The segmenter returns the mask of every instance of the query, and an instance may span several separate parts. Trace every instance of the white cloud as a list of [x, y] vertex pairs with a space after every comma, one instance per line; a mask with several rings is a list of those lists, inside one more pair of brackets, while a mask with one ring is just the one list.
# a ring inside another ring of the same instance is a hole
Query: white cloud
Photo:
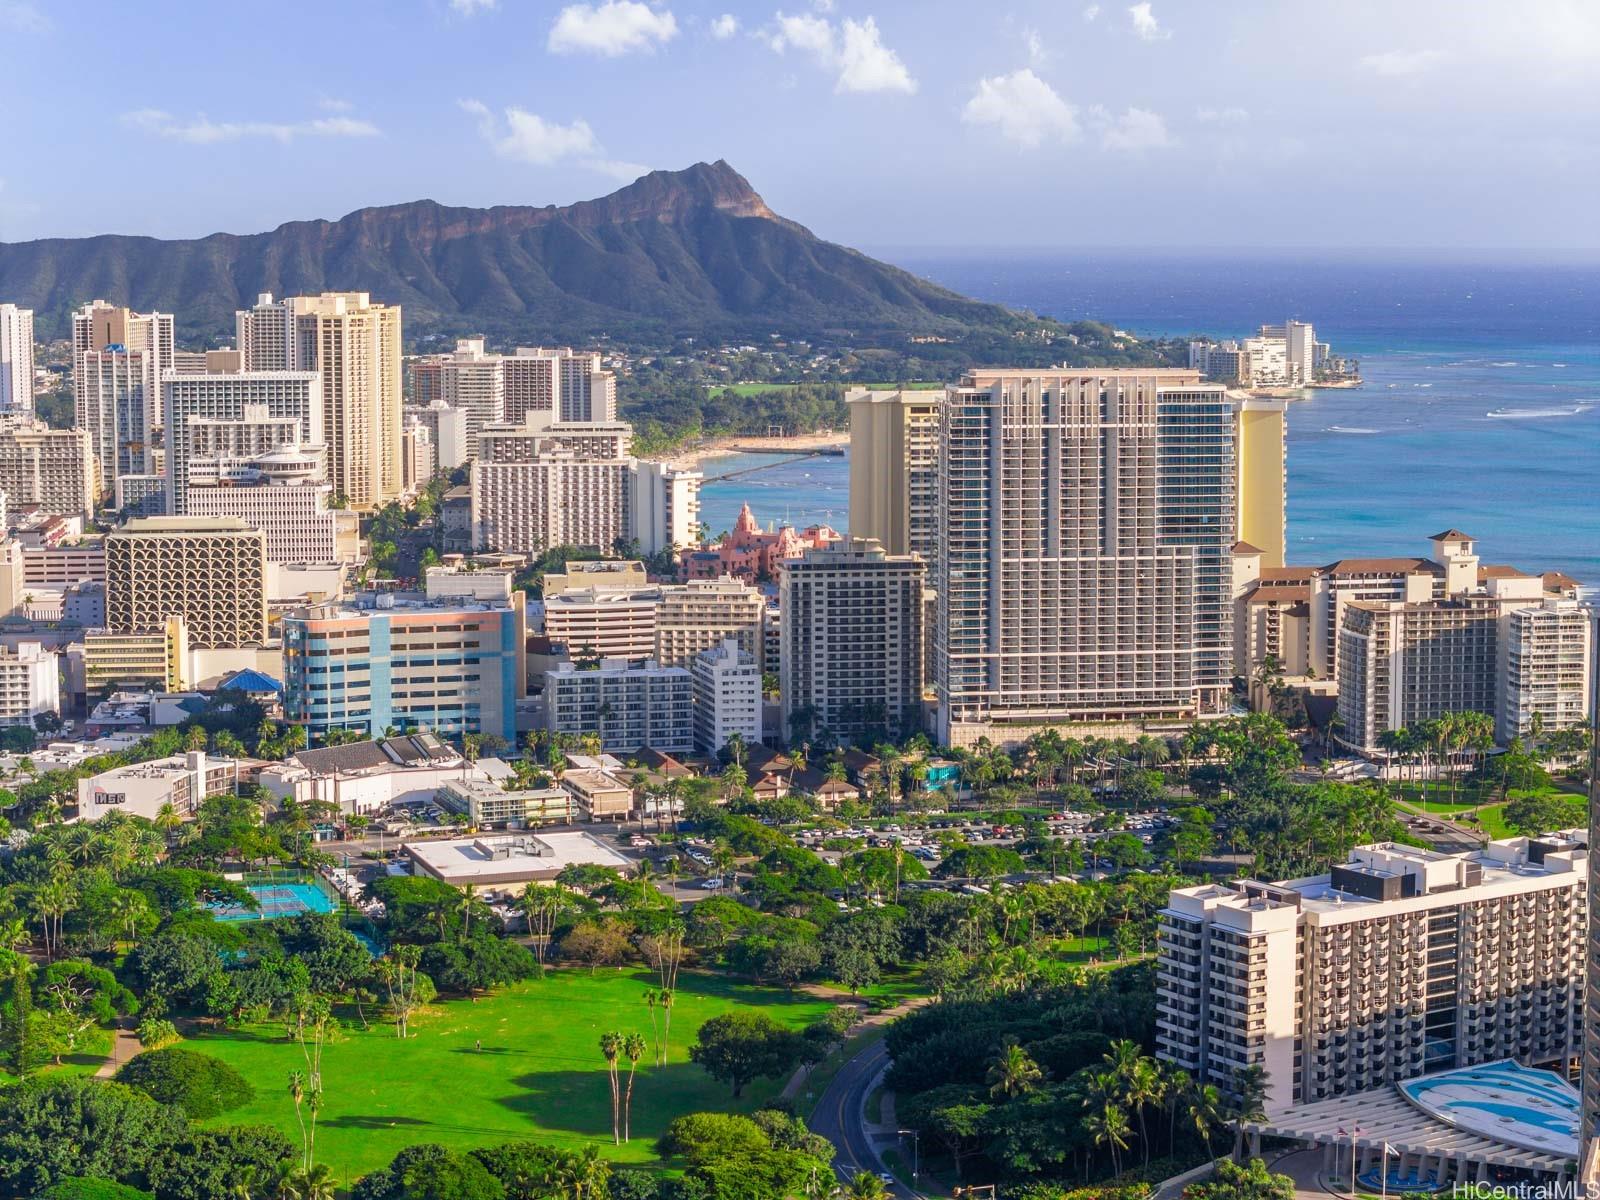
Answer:
[[515, 106], [508, 106], [500, 118], [480, 100], [460, 99], [457, 105], [476, 120], [480, 134], [499, 157], [536, 166], [548, 166], [571, 161], [581, 167], [625, 181], [631, 181], [651, 170], [646, 166], [606, 157], [602, 146], [587, 122], [580, 118], [564, 125]]
[[450, 0], [451, 9], [464, 16], [472, 16], [481, 11], [494, 10], [497, 6], [499, 0]]
[[371, 137], [380, 135], [379, 129], [370, 122], [346, 116], [330, 116], [292, 123], [252, 121], [212, 121], [202, 113], [187, 122], [159, 109], [144, 109], [124, 113], [121, 118], [123, 123], [152, 135], [193, 144], [212, 144], [252, 138], [267, 138], [287, 144], [298, 137]]
[[712, 37], [718, 40], [726, 40], [732, 37], [737, 33], [739, 26], [738, 18], [730, 13], [725, 13], [712, 20], [709, 27]]
[[1163, 117], [1153, 111], [1131, 106], [1117, 117], [1101, 106], [1095, 106], [1089, 115], [1100, 128], [1101, 145], [1107, 150], [1138, 152], [1170, 146], [1172, 142]]
[[1084, 9], [1082, 15], [1085, 22], [1094, 22], [1100, 14], [1102, 7], [1098, 4], [1090, 4]]
[[823, 17], [806, 14], [790, 16], [780, 12], [775, 16], [775, 29], [766, 38], [771, 48], [780, 53], [792, 48], [810, 55], [825, 69], [837, 72], [835, 92], [863, 92], [894, 91], [913, 94], [918, 86], [897, 53], [883, 43], [874, 18], [869, 16], [860, 21], [847, 17], [837, 26]]
[[1160, 40], [1169, 36], [1168, 32], [1163, 30], [1153, 12], [1150, 0], [1142, 0], [1127, 9], [1134, 33], [1140, 39], [1148, 41]]
[[1040, 34], [1034, 29], [1028, 28], [1023, 30], [1023, 37], [1030, 61], [1035, 65], [1040, 65], [1047, 61], [1050, 55]]
[[50, 20], [36, 5], [27, 0], [0, 0], [0, 27], [8, 28], [25, 33], [41, 34], [49, 31], [52, 27]]
[[1076, 110], [1028, 67], [1004, 75], [980, 79], [976, 91], [963, 109], [962, 120], [968, 124], [993, 126], [1007, 140], [1026, 148], [1036, 148], [1046, 141], [1072, 142], [1081, 136]]
[[1445, 56], [1444, 52], [1436, 49], [1394, 50], [1364, 56], [1358, 61], [1361, 67], [1381, 76], [1394, 78], [1411, 77], [1424, 73], [1439, 63]]
[[1242, 107], [1232, 106], [1219, 109], [1206, 107], [1197, 108], [1195, 115], [1196, 121], [1207, 124], [1236, 125], [1249, 121], [1249, 112]]
[[555, 53], [590, 53], [608, 57], [615, 57], [638, 51], [651, 51], [675, 37], [678, 31], [676, 20], [669, 9], [654, 9], [638, 0], [606, 0], [599, 5], [571, 4], [561, 10], [549, 34], [548, 49]]

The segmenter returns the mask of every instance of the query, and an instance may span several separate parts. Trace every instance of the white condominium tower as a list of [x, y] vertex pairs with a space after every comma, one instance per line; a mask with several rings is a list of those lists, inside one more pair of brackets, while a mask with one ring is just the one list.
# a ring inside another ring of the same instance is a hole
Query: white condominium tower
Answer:
[[442, 358], [440, 374], [440, 391], [443, 403], [465, 414], [467, 457], [476, 457], [478, 433], [486, 426], [506, 422], [506, 361], [502, 356], [486, 354], [484, 339], [458, 340], [454, 354]]
[[0, 412], [31, 412], [33, 408], [33, 389], [35, 365], [34, 342], [34, 312], [9, 303], [0, 303]]
[[117, 479], [130, 475], [152, 475], [156, 469], [155, 432], [161, 426], [160, 383], [164, 369], [175, 360], [173, 315], [160, 313], [141, 314], [97, 299], [72, 315], [75, 413], [77, 426], [89, 430], [100, 468], [102, 488], [109, 492]]
[[978, 369], [946, 393], [940, 445], [936, 647], [940, 741], [961, 746], [981, 736], [1022, 737], [1032, 728], [1067, 721], [1124, 722], [1216, 711], [1225, 703], [1231, 671], [1231, 551], [1239, 519], [1234, 400], [1189, 369], [1139, 369], [1050, 372]]
[[[323, 432], [322, 377], [314, 371], [272, 370], [193, 374], [167, 373], [163, 381], [164, 408], [167, 414], [165, 467], [167, 512], [177, 514], [186, 513], [192, 460], [250, 459], [277, 446], [318, 443]], [[218, 474], [215, 466], [207, 474]]]
[[261, 295], [253, 308], [236, 313], [238, 344], [245, 371], [315, 371], [321, 376], [323, 425], [319, 440], [328, 447], [330, 484], [356, 511], [373, 511], [401, 494], [401, 308], [374, 303], [367, 292], [341, 292], [274, 300], [270, 293]]

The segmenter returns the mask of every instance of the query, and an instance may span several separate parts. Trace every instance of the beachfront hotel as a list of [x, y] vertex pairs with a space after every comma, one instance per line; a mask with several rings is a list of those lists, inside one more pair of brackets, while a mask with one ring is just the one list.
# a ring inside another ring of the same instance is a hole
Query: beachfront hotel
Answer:
[[1039, 727], [1070, 721], [1121, 724], [1218, 712], [1226, 702], [1232, 665], [1232, 546], [1247, 532], [1282, 553], [1283, 414], [1279, 403], [1255, 409], [1187, 369], [1131, 369], [1062, 373], [988, 369], [971, 372], [945, 395], [939, 447], [936, 647], [939, 740], [964, 745], [979, 737], [1020, 739]]
[[886, 390], [851, 389], [845, 394], [850, 416], [849, 529], [854, 536], [876, 538], [890, 555], [916, 554], [931, 562], [937, 545], [939, 429], [944, 396], [941, 390]]
[[1437, 1176], [1471, 1180], [1485, 1163], [1559, 1172], [1573, 1153], [1559, 1142], [1498, 1144], [1509, 1130], [1484, 1136], [1454, 1131], [1404, 1098], [1453, 1072], [1508, 1060], [1569, 1075], [1581, 1052], [1587, 930], [1587, 833], [1582, 830], [1489, 842], [1481, 851], [1454, 855], [1389, 843], [1358, 847], [1328, 874], [1276, 883], [1251, 881], [1175, 889], [1161, 915], [1157, 987], [1157, 1055], [1227, 1092], [1241, 1069], [1261, 1067], [1267, 1078], [1266, 1131], [1332, 1149], [1358, 1122], [1376, 1145], [1412, 1136], [1442, 1158], [1420, 1165]]

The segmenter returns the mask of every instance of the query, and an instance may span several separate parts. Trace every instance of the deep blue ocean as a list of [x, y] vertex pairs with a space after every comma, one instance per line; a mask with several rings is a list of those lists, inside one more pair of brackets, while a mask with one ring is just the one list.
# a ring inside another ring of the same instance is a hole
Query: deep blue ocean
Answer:
[[[1600, 261], [1559, 262], [1272, 258], [1202, 255], [1015, 253], [959, 255], [889, 251], [880, 256], [965, 294], [1066, 319], [1092, 317], [1143, 335], [1246, 336], [1264, 321], [1309, 320], [1335, 353], [1360, 358], [1365, 385], [1357, 390], [1324, 390], [1291, 406], [1289, 444], [1290, 561], [1315, 564], [1351, 554], [1425, 554], [1427, 535], [1453, 525], [1476, 537], [1485, 560], [1565, 572], [1600, 587]], [[703, 489], [703, 518], [715, 532], [729, 527], [745, 499], [761, 519], [845, 526], [848, 509], [848, 464], [836, 457], [789, 464]], [[707, 462], [708, 477], [764, 460], [741, 455]]]

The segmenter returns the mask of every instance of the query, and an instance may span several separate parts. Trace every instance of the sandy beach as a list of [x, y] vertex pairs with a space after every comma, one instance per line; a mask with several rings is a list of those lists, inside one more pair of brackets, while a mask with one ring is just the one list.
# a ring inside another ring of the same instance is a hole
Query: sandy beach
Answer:
[[685, 466], [698, 466], [711, 459], [744, 452], [784, 454], [797, 454], [809, 451], [849, 445], [848, 430], [826, 430], [813, 433], [779, 437], [736, 435], [708, 439], [683, 446], [666, 455], [654, 456], [654, 460]]

